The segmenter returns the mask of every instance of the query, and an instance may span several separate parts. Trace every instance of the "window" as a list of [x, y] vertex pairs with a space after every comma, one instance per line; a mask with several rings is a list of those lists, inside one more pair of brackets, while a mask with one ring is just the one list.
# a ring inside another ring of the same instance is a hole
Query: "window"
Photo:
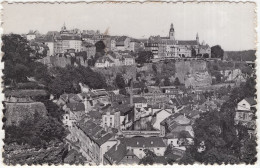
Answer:
[[141, 151], [142, 151], [142, 149], [138, 149]]
[[160, 150], [160, 148], [157, 148], [157, 150]]

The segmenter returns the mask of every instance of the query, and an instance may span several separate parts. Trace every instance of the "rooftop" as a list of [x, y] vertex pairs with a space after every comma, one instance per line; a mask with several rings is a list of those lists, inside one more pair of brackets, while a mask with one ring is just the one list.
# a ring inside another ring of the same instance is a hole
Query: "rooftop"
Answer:
[[113, 137], [113, 134], [111, 133], [106, 132], [102, 127], [96, 124], [92, 121], [90, 120], [86, 120], [84, 117], [79, 123], [78, 127], [91, 139], [100, 146], [106, 142], [111, 138]]
[[111, 164], [115, 163], [118, 164], [126, 155], [128, 151], [125, 144], [123, 143], [119, 143], [121, 144], [117, 144], [115, 145], [106, 152], [104, 156], [105, 156], [105, 157]]
[[131, 138], [125, 138], [124, 141], [126, 144], [126, 146], [133, 147], [141, 148], [152, 147], [166, 147], [166, 145], [163, 140], [163, 138], [159, 137], [133, 137]]
[[85, 108], [84, 103], [74, 102], [76, 103], [67, 103], [67, 107], [72, 111], [85, 111]]
[[257, 103], [254, 97], [249, 97], [244, 99], [251, 105], [252, 107], [252, 105], [256, 105]]

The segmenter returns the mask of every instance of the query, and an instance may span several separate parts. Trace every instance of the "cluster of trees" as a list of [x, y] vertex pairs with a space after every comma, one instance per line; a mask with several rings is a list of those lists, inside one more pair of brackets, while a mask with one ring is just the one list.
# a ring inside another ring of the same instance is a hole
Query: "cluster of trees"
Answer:
[[224, 50], [222, 49], [220, 45], [215, 45], [217, 46], [212, 46], [211, 49], [211, 58], [216, 58], [223, 59], [224, 54]]
[[227, 58], [225, 59], [232, 61], [255, 61], [256, 59], [256, 50], [247, 50], [243, 51], [228, 51], [226, 52], [227, 56]]
[[68, 66], [64, 68], [55, 67], [57, 68], [52, 68], [49, 75], [51, 78], [48, 83], [45, 83], [47, 87], [48, 91], [56, 97], [59, 97], [61, 94], [66, 93], [78, 93], [80, 92], [80, 88], [79, 83], [83, 83], [87, 85], [91, 88], [97, 89], [98, 88], [106, 88], [106, 84], [105, 80], [99, 73], [95, 72], [91, 69], [89, 67], [85, 67], [79, 66], [78, 67], [72, 66]]
[[143, 65], [145, 63], [151, 63], [151, 62], [153, 58], [153, 53], [150, 51], [140, 51], [140, 53], [139, 51], [135, 60], [136, 62], [137, 63], [141, 65]]
[[238, 125], [234, 125], [235, 108], [238, 102], [244, 99], [242, 98], [255, 96], [255, 82], [254, 78], [250, 78], [246, 83], [238, 88], [232, 90], [230, 98], [227, 102], [222, 105], [220, 111], [212, 111], [205, 113], [201, 114], [200, 118], [196, 120], [193, 126], [194, 134], [194, 146], [191, 146], [186, 152], [184, 156], [181, 160], [181, 163], [188, 164], [195, 162], [195, 161], [208, 164], [219, 163], [241, 163], [252, 164], [256, 162], [256, 142], [254, 138], [250, 138], [246, 126]]
[[40, 117], [38, 113], [35, 113], [33, 119], [27, 119], [26, 121], [22, 121], [19, 126], [9, 126], [5, 127], [5, 137], [4, 141], [8, 146], [8, 144], [17, 143], [18, 145], [27, 144], [31, 146], [32, 147], [42, 148], [46, 148], [51, 141], [55, 141], [62, 142], [66, 135], [66, 130], [62, 127], [61, 123], [56, 121], [56, 119], [49, 116], [45, 117]]
[[9, 35], [3, 35], [2, 38], [3, 44], [2, 48], [2, 52], [4, 53], [2, 60], [5, 64], [4, 65], [3, 75], [4, 74], [3, 78], [5, 86], [6, 85], [14, 85], [19, 82], [23, 82], [27, 81], [27, 76], [33, 75], [32, 74], [32, 67], [36, 59], [41, 58], [38, 54], [32, 54], [35, 53], [28, 44], [28, 41], [19, 35], [13, 34]]

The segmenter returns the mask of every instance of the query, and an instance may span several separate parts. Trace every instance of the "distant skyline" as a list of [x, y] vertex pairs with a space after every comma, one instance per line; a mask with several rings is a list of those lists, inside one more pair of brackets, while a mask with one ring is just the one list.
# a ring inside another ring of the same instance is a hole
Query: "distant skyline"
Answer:
[[256, 48], [255, 18], [256, 16], [254, 3], [225, 3], [221, 2], [209, 3], [183, 3], [171, 3], [119, 4], [106, 3], [100, 4], [88, 4], [84, 3], [64, 4], [65, 3], [57, 4], [38, 4], [34, 3], [26, 4], [3, 4], [3, 22], [4, 33], [17, 33], [22, 34], [27, 33], [31, 30], [38, 30], [42, 35], [50, 31], [59, 31], [65, 22], [68, 29], [78, 28], [82, 30], [98, 30], [102, 33], [108, 30], [110, 35], [126, 35], [131, 37], [140, 39], [155, 35], [168, 36], [170, 24], [173, 23], [175, 31], [175, 40], [195, 40], [197, 32], [199, 34], [200, 42], [204, 41], [211, 46], [217, 45], [221, 45], [223, 49], [227, 51], [236, 50], [247, 50]]

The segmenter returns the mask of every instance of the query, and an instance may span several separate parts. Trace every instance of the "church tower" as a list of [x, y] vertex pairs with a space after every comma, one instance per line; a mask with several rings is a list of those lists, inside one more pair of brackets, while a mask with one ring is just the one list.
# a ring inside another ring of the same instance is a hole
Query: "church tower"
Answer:
[[169, 36], [170, 40], [175, 40], [174, 33], [173, 23], [172, 25], [171, 23], [170, 31], [169, 32]]
[[197, 45], [199, 45], [199, 36], [197, 32], [196, 37]]
[[65, 21], [61, 29], [61, 31], [66, 31]]

